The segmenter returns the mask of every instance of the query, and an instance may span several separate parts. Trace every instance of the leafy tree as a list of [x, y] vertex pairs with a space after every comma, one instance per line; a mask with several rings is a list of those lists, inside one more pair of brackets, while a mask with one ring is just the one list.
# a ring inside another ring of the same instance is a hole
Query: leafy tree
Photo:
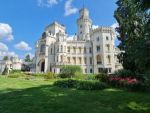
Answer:
[[3, 59], [5, 61], [6, 61], [10, 58], [8, 56], [4, 56]]
[[61, 71], [59, 75], [61, 78], [70, 78], [75, 77], [76, 73], [80, 74], [81, 72], [82, 74], [82, 70], [80, 66], [73, 66], [69, 65], [67, 66], [63, 66], [61, 67]]
[[31, 58], [29, 54], [27, 54], [24, 61], [27, 62], [32, 62]]
[[118, 0], [116, 3], [118, 6], [117, 10], [115, 11], [115, 15], [114, 15], [119, 24], [119, 27], [115, 29], [119, 32], [118, 38], [121, 42], [119, 46], [118, 46], [120, 49], [125, 51], [125, 53], [121, 53], [119, 56], [120, 61], [123, 63], [124, 68], [129, 70], [136, 71], [142, 73], [150, 69], [150, 26], [150, 9], [149, 11], [150, 5], [148, 0]]

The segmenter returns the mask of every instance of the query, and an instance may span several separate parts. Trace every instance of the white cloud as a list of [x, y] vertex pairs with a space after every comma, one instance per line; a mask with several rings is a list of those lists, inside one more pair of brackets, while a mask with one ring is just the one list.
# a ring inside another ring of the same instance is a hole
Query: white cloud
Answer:
[[17, 57], [19, 56], [14, 52], [10, 51], [9, 50], [6, 44], [0, 42], [0, 59], [1, 59], [5, 56], [12, 57], [10, 56]]
[[15, 52], [7, 51], [0, 51], [0, 58], [1, 60], [4, 56], [13, 57], [18, 57], [18, 56]]
[[77, 13], [78, 9], [72, 6], [72, 4], [73, 0], [67, 0], [65, 4], [65, 14], [63, 15], [68, 16], [69, 16], [69, 15]]
[[11, 26], [9, 24], [1, 23], [0, 24], [0, 39], [5, 39], [9, 41], [13, 40], [14, 38], [12, 34], [13, 31], [12, 30]]
[[58, 0], [38, 0], [38, 6], [44, 7], [42, 6], [51, 7], [54, 5], [57, 5], [58, 4]]
[[31, 50], [32, 48], [28, 45], [29, 44], [23, 41], [21, 41], [21, 42], [15, 45], [15, 48], [20, 50], [27, 51]]
[[115, 29], [115, 28], [119, 27], [119, 24], [117, 22], [111, 25], [111, 27]]
[[117, 22], [113, 24], [110, 26], [114, 29], [115, 33], [115, 37], [117, 37], [118, 34], [119, 36], [119, 34], [115, 29], [120, 26], [119, 25]]
[[100, 26], [97, 25], [92, 25], [92, 29], [96, 29]]
[[4, 51], [2, 52], [7, 51], [8, 51], [8, 48], [6, 44], [5, 46], [5, 44], [0, 42], [0, 52]]
[[71, 36], [67, 37], [67, 41], [70, 41], [74, 39], [74, 35], [69, 35]]

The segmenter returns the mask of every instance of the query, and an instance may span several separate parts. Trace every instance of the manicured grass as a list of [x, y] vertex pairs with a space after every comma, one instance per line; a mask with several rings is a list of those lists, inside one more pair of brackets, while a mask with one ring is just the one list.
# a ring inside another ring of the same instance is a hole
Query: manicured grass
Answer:
[[0, 113], [150, 113], [150, 94], [146, 93], [141, 93], [122, 91], [124, 90], [111, 89], [107, 89], [100, 91], [87, 91], [71, 89], [64, 89], [52, 86], [53, 81], [35, 80], [26, 80], [11, 78], [6, 78], [0, 77]]

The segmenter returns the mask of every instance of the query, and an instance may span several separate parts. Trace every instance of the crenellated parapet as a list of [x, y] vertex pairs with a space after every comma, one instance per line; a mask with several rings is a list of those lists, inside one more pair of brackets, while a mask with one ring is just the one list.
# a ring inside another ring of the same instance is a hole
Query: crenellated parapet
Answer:
[[92, 34], [96, 32], [106, 33], [110, 33], [114, 34], [114, 29], [111, 27], [107, 27], [101, 26], [97, 28], [92, 30], [91, 32]]

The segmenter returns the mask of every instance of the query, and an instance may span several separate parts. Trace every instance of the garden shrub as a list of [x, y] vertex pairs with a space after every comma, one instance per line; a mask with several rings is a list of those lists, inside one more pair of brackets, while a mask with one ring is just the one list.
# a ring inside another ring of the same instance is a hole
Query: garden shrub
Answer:
[[67, 79], [69, 80], [59, 80], [55, 82], [54, 81], [54, 86], [56, 86], [64, 88], [75, 88], [77, 83], [77, 80]]
[[140, 83], [136, 83], [134, 84], [126, 84], [125, 87], [127, 90], [134, 91], [146, 91], [146, 88], [144, 84]]
[[44, 76], [46, 80], [47, 79], [54, 79], [55, 77], [55, 73], [51, 72], [49, 72]]
[[81, 80], [85, 79], [85, 75], [83, 73], [77, 72], [76, 71], [74, 78]]
[[108, 78], [107, 74], [105, 73], [100, 73], [96, 75], [95, 78], [97, 80], [99, 80], [103, 82], [107, 82]]
[[78, 73], [82, 73], [82, 70], [80, 66], [62, 66], [61, 69], [61, 71], [59, 75], [60, 78], [71, 78], [75, 77], [75, 74]]
[[85, 80], [95, 80], [95, 76], [97, 75], [94, 74], [86, 74], [85, 76]]
[[19, 70], [13, 70], [9, 73], [13, 73], [11, 74], [16, 73], [21, 73], [23, 71]]
[[11, 78], [17, 78], [25, 76], [23, 73], [12, 73], [14, 74], [9, 74], [8, 77]]
[[109, 82], [108, 83], [113, 86], [115, 87], [122, 88], [132, 91], [147, 91], [145, 90], [149, 91], [148, 90], [149, 85], [141, 81], [136, 78], [130, 77], [124, 77], [110, 76], [109, 78]]
[[90, 81], [76, 80], [69, 79], [67, 80], [60, 80], [55, 82], [54, 85], [59, 87], [66, 88], [74, 88], [82, 90], [100, 90], [106, 88], [107, 88], [107, 84], [102, 82], [96, 81]]
[[47, 75], [46, 73], [35, 73], [33, 74], [32, 75], [32, 76], [39, 77], [43, 77]]
[[108, 87], [106, 83], [101, 82], [97, 81], [78, 81], [76, 88], [82, 90], [100, 90], [104, 89]]

